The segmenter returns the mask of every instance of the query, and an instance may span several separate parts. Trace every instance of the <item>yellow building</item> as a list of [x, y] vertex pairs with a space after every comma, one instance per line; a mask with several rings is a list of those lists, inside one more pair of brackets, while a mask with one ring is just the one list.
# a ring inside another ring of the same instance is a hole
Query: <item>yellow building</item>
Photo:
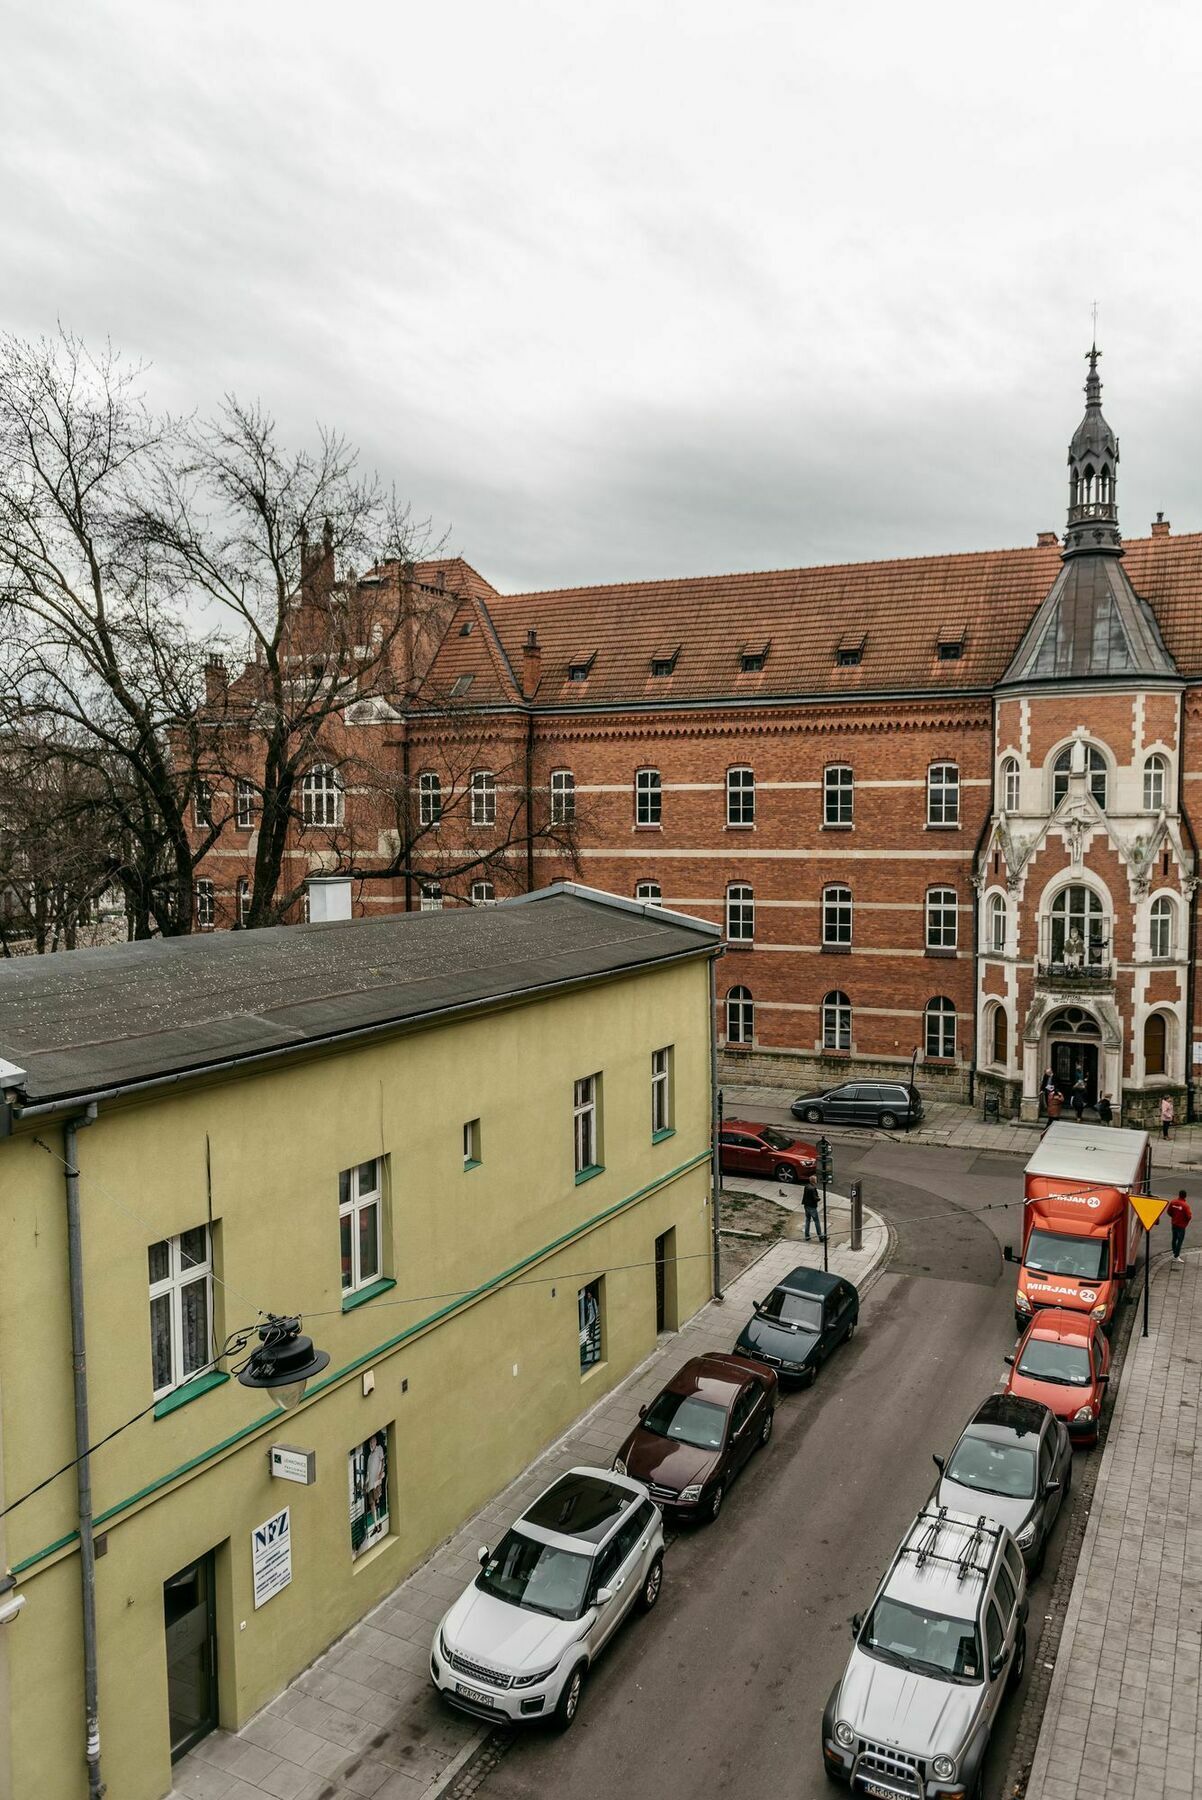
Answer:
[[[152, 1800], [170, 1788], [172, 1758], [216, 1724], [235, 1729], [350, 1625], [710, 1295], [712, 1262], [712, 979], [717, 930], [693, 920], [567, 885], [495, 907], [146, 943], [0, 966], [0, 1497], [0, 1793], [7, 1800], [77, 1800], [103, 1780], [114, 1800]], [[290, 1411], [237, 1379], [266, 1315], [295, 1315], [329, 1361]], [[73, 1380], [73, 1324], [86, 1360]]]

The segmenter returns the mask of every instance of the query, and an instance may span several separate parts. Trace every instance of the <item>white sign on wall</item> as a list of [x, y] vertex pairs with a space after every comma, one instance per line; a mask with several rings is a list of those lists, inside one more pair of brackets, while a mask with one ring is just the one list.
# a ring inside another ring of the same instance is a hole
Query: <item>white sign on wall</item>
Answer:
[[285, 1479], [303, 1485], [311, 1485], [315, 1480], [315, 1452], [287, 1445], [271, 1445], [269, 1459], [270, 1472], [273, 1478]]
[[289, 1585], [292, 1577], [290, 1522], [290, 1508], [285, 1508], [252, 1531], [252, 1558], [254, 1605], [257, 1609]]
[[1195, 1039], [1193, 1043], [1193, 1062], [1195, 1066], [1202, 1066], [1202, 1039]]

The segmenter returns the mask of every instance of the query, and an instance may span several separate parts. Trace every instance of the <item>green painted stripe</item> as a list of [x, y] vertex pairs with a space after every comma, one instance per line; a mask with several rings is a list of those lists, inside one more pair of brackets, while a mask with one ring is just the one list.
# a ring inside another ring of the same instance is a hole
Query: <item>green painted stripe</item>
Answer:
[[[299, 1410], [304, 1410], [316, 1396], [343, 1382], [364, 1366], [392, 1353], [406, 1342], [493, 1293], [538, 1262], [580, 1238], [636, 1202], [711, 1159], [708, 1148], [633, 1193], [620, 1200], [473, 1289], [362, 1354], [309, 1388]], [[95, 1516], [94, 1524], [97, 1528], [266, 1428], [279, 1423], [285, 1409], [277, 1408], [159, 1477], [145, 1487]], [[75, 1530], [11, 1566], [11, 1573], [19, 1575], [79, 1540]]]

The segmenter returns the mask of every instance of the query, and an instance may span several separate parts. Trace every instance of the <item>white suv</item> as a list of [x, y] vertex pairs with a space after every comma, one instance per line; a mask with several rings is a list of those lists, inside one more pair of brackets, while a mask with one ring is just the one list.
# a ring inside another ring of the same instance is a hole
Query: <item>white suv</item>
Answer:
[[590, 1663], [634, 1604], [647, 1612], [657, 1603], [662, 1583], [663, 1519], [644, 1484], [609, 1471], [578, 1467], [565, 1473], [522, 1514], [493, 1550], [480, 1550], [481, 1572], [441, 1620], [432, 1645], [430, 1672], [437, 1690], [453, 1706], [491, 1722], [548, 1719], [563, 1730], [575, 1719]]

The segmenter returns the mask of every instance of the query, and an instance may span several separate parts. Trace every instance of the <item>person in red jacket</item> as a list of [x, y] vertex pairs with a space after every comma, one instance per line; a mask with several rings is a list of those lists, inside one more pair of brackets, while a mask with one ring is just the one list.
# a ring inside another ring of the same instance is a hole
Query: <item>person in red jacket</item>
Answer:
[[1180, 1262], [1187, 1227], [1192, 1219], [1192, 1210], [1189, 1204], [1184, 1190], [1180, 1190], [1176, 1199], [1169, 1203], [1168, 1212], [1171, 1230], [1173, 1261]]

